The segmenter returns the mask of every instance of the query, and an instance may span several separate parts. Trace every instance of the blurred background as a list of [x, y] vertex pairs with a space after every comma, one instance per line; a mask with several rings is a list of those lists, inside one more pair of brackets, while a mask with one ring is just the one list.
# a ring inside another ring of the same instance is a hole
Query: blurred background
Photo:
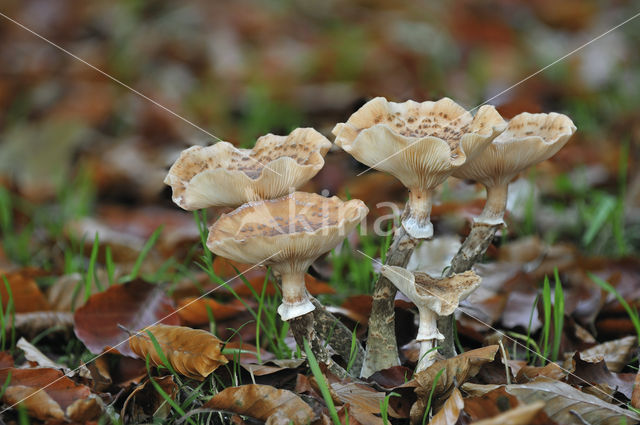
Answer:
[[[162, 179], [180, 151], [190, 145], [215, 143], [216, 137], [249, 148], [262, 133], [286, 134], [297, 126], [314, 127], [331, 139], [330, 130], [373, 96], [384, 96], [393, 101], [437, 99], [447, 95], [470, 110], [489, 99], [507, 119], [521, 112], [562, 112], [572, 117], [579, 131], [560, 153], [512, 185], [510, 233], [517, 235], [540, 233], [549, 243], [566, 238], [590, 252], [626, 256], [636, 251], [639, 239], [640, 175], [636, 166], [640, 152], [640, 17], [499, 96], [494, 96], [639, 12], [639, 3], [628, 0], [505, 0], [483, 1], [328, 0], [140, 1], [3, 0], [0, 11], [183, 117], [175, 116], [0, 16], [0, 173], [3, 233], [27, 232], [5, 240], [4, 261], [49, 263], [50, 254], [42, 255], [37, 241], [50, 241], [73, 220], [90, 215], [96, 219], [76, 232], [100, 229], [102, 241], [113, 230], [144, 241], [159, 224], [166, 224], [162, 239], [198, 238], [192, 216], [174, 207]], [[403, 201], [407, 194], [392, 178], [373, 171], [356, 178], [363, 167], [337, 150], [328, 154], [326, 167], [306, 189], [362, 198], [372, 206], [381, 201]], [[482, 208], [483, 190], [467, 183], [450, 181], [444, 188], [434, 219], [441, 230], [464, 231], [466, 220]], [[449, 212], [464, 219], [445, 219]]]

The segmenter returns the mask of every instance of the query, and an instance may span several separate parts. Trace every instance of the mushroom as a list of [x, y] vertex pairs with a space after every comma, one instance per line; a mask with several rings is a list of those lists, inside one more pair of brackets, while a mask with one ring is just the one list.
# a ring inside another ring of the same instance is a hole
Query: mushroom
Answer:
[[438, 331], [437, 322], [438, 316], [446, 316], [452, 314], [458, 306], [460, 301], [464, 299], [479, 286], [481, 278], [471, 271], [440, 279], [434, 278], [425, 273], [411, 272], [403, 268], [394, 266], [383, 266], [381, 272], [386, 277], [404, 294], [415, 304], [419, 312], [419, 327], [416, 339], [420, 345], [420, 354], [416, 372], [422, 371], [435, 362], [436, 350], [436, 341], [445, 339], [443, 335]]
[[190, 210], [215, 206], [227, 206], [236, 207], [246, 202], [264, 199], [273, 199], [290, 193], [311, 179], [324, 165], [324, 156], [331, 146], [331, 142], [313, 128], [298, 128], [286, 136], [268, 134], [259, 138], [253, 149], [240, 149], [227, 142], [220, 142], [209, 147], [194, 146], [183, 151], [178, 159], [170, 169], [164, 181], [173, 191], [173, 201], [183, 209]]
[[493, 140], [491, 144], [473, 160], [468, 161], [459, 168], [453, 172], [453, 176], [477, 181], [483, 184], [487, 191], [487, 199], [482, 214], [474, 219], [476, 223], [491, 226], [503, 225], [507, 199], [508, 185], [511, 180], [522, 171], [553, 156], [559, 149], [563, 147], [577, 129], [570, 118], [565, 115], [556, 113], [543, 113], [533, 114], [524, 112], [514, 117], [509, 123], [505, 131]]
[[215, 254], [238, 262], [271, 266], [273, 271], [281, 276], [283, 299], [278, 311], [282, 319], [287, 321], [304, 315], [314, 310], [305, 287], [304, 276], [310, 265], [321, 255], [336, 247], [368, 213], [368, 209], [361, 200], [342, 201], [337, 197], [328, 198], [315, 194], [295, 192], [279, 199], [250, 202], [227, 214], [223, 214], [210, 228], [207, 246]]
[[492, 105], [482, 106], [474, 116], [449, 98], [419, 103], [412, 101], [401, 103], [388, 102], [385, 98], [377, 97], [364, 105], [349, 118], [347, 122], [337, 124], [332, 132], [336, 136], [335, 143], [359, 161], [373, 168], [390, 173], [401, 181], [410, 191], [408, 205], [401, 224], [411, 236], [417, 239], [427, 239], [433, 236], [433, 228], [430, 218], [433, 190], [458, 168], [481, 153], [507, 125]]

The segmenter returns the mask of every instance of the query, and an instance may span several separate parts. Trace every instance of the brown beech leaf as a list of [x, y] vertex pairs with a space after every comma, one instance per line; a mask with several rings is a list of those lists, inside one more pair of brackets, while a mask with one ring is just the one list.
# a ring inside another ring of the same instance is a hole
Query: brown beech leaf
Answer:
[[5, 277], [11, 290], [15, 312], [19, 313], [50, 310], [50, 306], [33, 277], [41, 273], [29, 268], [8, 273], [3, 273], [0, 277], [0, 293], [2, 301], [2, 308], [6, 309], [9, 299], [8, 292], [3, 282]]
[[494, 360], [496, 354], [499, 348], [498, 344], [479, 348], [480, 349], [471, 350], [449, 359], [437, 361], [425, 370], [415, 374], [414, 379], [408, 383], [415, 382], [417, 386], [415, 391], [419, 398], [429, 397], [434, 382], [437, 374], [442, 370], [444, 371], [438, 380], [434, 393], [434, 397], [442, 398], [447, 397], [454, 387], [456, 383], [460, 385], [477, 374], [483, 365]]
[[236, 300], [228, 303], [222, 303], [210, 298], [205, 298], [187, 297], [178, 301], [177, 305], [180, 318], [184, 324], [191, 325], [200, 325], [209, 323], [209, 310], [216, 321], [221, 321], [234, 316], [246, 310], [240, 301]]
[[[418, 398], [411, 409], [411, 417], [422, 417], [426, 408], [427, 401], [433, 388], [433, 384], [439, 372], [444, 370], [438, 380], [433, 393], [433, 401], [444, 400], [449, 395], [456, 385], [460, 385], [476, 375], [482, 366], [494, 360], [496, 354], [499, 348], [499, 345], [492, 345], [466, 352], [449, 359], [437, 361], [425, 370], [415, 374], [414, 379], [403, 386], [415, 386], [415, 392]], [[434, 408], [439, 407], [436, 402]]]
[[[0, 381], [5, 382], [9, 373], [11, 377], [7, 391], [3, 397], [5, 403], [12, 404], [32, 394], [31, 398], [25, 401], [29, 413], [36, 417], [45, 413], [52, 418], [57, 418], [60, 413], [64, 416], [66, 411], [66, 417], [73, 420], [84, 421], [95, 419], [102, 411], [102, 401], [91, 394], [89, 387], [76, 383], [57, 370], [49, 368], [20, 369], [16, 368], [0, 369]], [[12, 397], [22, 393], [22, 397], [11, 403], [8, 397]], [[34, 397], [36, 401], [29, 401]], [[13, 390], [9, 391], [10, 388], [18, 388]], [[37, 401], [45, 404], [40, 405]], [[56, 405], [56, 409], [52, 403]]]
[[530, 425], [536, 416], [544, 407], [546, 403], [540, 401], [527, 405], [522, 405], [508, 411], [492, 418], [474, 422], [474, 425]]
[[539, 376], [543, 376], [558, 380], [563, 380], [567, 375], [567, 371], [559, 366], [555, 363], [551, 362], [543, 367], [529, 366], [523, 366], [518, 372], [516, 378], [516, 383], [525, 383], [533, 380]]
[[203, 405], [203, 408], [222, 410], [252, 417], [266, 422], [275, 414], [285, 417], [295, 425], [303, 425], [309, 423], [314, 417], [313, 410], [297, 395], [291, 391], [279, 389], [266, 385], [251, 384], [234, 387], [229, 387], [216, 395]]
[[[387, 395], [383, 392], [379, 392], [368, 386], [352, 382], [348, 383], [336, 382], [330, 384], [332, 392], [338, 399], [342, 403], [348, 403], [354, 408], [370, 414], [380, 414], [380, 404]], [[389, 416], [397, 418], [401, 416], [394, 410], [392, 406], [389, 406]]]
[[[465, 407], [464, 406], [465, 417], [472, 423], [482, 420], [489, 420], [499, 416], [508, 411], [512, 411], [522, 405], [516, 397], [506, 392], [504, 386], [490, 385], [482, 385], [467, 383], [461, 388], [469, 395], [464, 399]], [[556, 425], [556, 422], [551, 420], [543, 411], [539, 411], [531, 420], [531, 425]], [[496, 389], [488, 391], [491, 387]], [[476, 390], [476, 386], [481, 388]]]
[[178, 325], [180, 321], [172, 306], [171, 300], [166, 296], [161, 288], [157, 286], [138, 279], [124, 284], [111, 286], [106, 291], [92, 295], [84, 306], [75, 311], [74, 318], [74, 329], [77, 336], [94, 355], [110, 349], [127, 356], [136, 357], [126, 342], [130, 336], [119, 325], [131, 330], [141, 329], [159, 322], [168, 325]]
[[203, 330], [179, 326], [155, 325], [147, 328], [130, 338], [129, 344], [132, 351], [142, 359], [149, 355], [151, 361], [155, 366], [162, 365], [162, 361], [147, 331], [154, 335], [168, 361], [175, 371], [192, 379], [203, 380], [221, 365], [227, 363], [227, 359], [222, 355], [221, 350], [223, 343], [211, 333]]
[[[592, 425], [617, 425], [621, 423], [636, 424], [640, 420], [640, 416], [630, 411], [604, 401], [599, 398], [581, 391], [565, 383], [544, 377], [540, 377], [533, 381], [525, 384], [504, 385], [504, 389], [510, 394], [516, 396], [521, 402], [529, 404], [538, 401], [543, 401], [545, 405], [544, 410], [550, 418], [560, 424], [567, 425], [583, 425], [585, 421]], [[463, 384], [462, 389], [475, 395], [481, 395], [501, 387], [496, 385]]]
[[[435, 414], [429, 423], [431, 425], [455, 425], [464, 406], [464, 402], [460, 391], [456, 388], [454, 388], [451, 394], [440, 410]], [[423, 417], [412, 418], [412, 423], [417, 424], [421, 423]]]
[[29, 415], [44, 421], [52, 419], [60, 420], [64, 420], [64, 413], [59, 404], [54, 400], [45, 392], [36, 387], [31, 387], [20, 385], [15, 385], [7, 388], [2, 398], [3, 402], [10, 406], [19, 403], [26, 409]]

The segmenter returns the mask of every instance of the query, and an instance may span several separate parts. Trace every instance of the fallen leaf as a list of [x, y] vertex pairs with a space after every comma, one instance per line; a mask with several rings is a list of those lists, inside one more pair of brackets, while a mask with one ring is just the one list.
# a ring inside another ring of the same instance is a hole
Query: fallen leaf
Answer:
[[[544, 410], [551, 419], [561, 424], [566, 425], [574, 424], [583, 425], [583, 420], [592, 425], [616, 425], [620, 423], [634, 424], [640, 421], [640, 416], [630, 411], [604, 401], [599, 398], [581, 391], [565, 383], [543, 377], [540, 377], [530, 383], [507, 385], [503, 386], [508, 393], [515, 396], [523, 403], [531, 403], [542, 400], [545, 404]], [[500, 387], [496, 385], [463, 384], [462, 389], [474, 395], [481, 395]], [[577, 417], [573, 412], [579, 414], [582, 420]]]
[[[29, 399], [25, 400], [26, 406], [30, 413], [34, 416], [38, 414], [50, 414], [57, 418], [61, 412], [66, 412], [67, 418], [74, 419], [69, 415], [77, 415], [85, 420], [95, 419], [102, 411], [102, 403], [100, 399], [93, 398], [89, 387], [76, 383], [56, 369], [46, 368], [20, 369], [16, 368], [0, 369], [0, 381], [4, 383], [10, 373], [11, 377], [10, 383], [4, 396], [5, 403], [9, 403], [7, 394], [13, 394], [11, 397], [21, 394], [23, 398], [33, 394]], [[13, 393], [9, 389], [19, 387]], [[35, 402], [30, 402], [31, 398], [35, 398]], [[45, 405], [46, 409], [40, 411]], [[85, 403], [77, 403], [82, 400]], [[52, 403], [56, 404], [57, 410]], [[39, 403], [44, 403], [41, 407]]]
[[580, 353], [576, 353], [573, 358], [573, 373], [568, 376], [567, 381], [569, 384], [577, 386], [600, 385], [606, 384], [611, 388], [623, 394], [630, 399], [632, 395], [634, 380], [635, 376], [631, 374], [616, 374], [611, 372], [602, 358], [596, 361], [590, 362], [582, 359]]
[[2, 398], [3, 402], [10, 406], [19, 403], [26, 409], [29, 415], [41, 420], [49, 420], [51, 419], [64, 420], [64, 413], [57, 402], [50, 397], [47, 392], [43, 391], [36, 387], [31, 387], [20, 385], [16, 385], [7, 387]]
[[517, 383], [526, 383], [536, 379], [539, 375], [558, 380], [562, 380], [566, 377], [568, 372], [555, 363], [551, 362], [543, 367], [527, 366], [523, 366], [518, 372], [515, 379]]
[[13, 272], [5, 273], [0, 276], [0, 294], [2, 302], [2, 309], [6, 310], [9, 299], [9, 295], [6, 287], [3, 281], [6, 278], [10, 288], [15, 312], [19, 313], [50, 310], [49, 304], [37, 284], [34, 278], [36, 274], [33, 269], [26, 268]]
[[222, 303], [210, 298], [204, 298], [189, 297], [181, 299], [177, 303], [177, 311], [183, 323], [189, 325], [201, 325], [209, 323], [209, 310], [216, 321], [221, 321], [226, 319], [246, 310], [240, 301], [236, 300], [229, 303]]
[[270, 417], [278, 412], [296, 425], [303, 425], [309, 423], [314, 417], [313, 410], [297, 395], [291, 391], [279, 389], [267, 385], [250, 384], [225, 389], [216, 395], [203, 405], [203, 408], [222, 410], [248, 416], [268, 422]]
[[530, 425], [536, 416], [544, 407], [546, 403], [539, 401], [526, 405], [519, 406], [506, 412], [492, 418], [474, 422], [474, 425]]
[[449, 395], [456, 385], [460, 385], [477, 374], [483, 365], [494, 360], [496, 354], [499, 348], [498, 344], [471, 350], [449, 359], [437, 361], [425, 370], [415, 374], [414, 379], [404, 386], [410, 385], [416, 386], [415, 391], [418, 399], [411, 409], [411, 417], [422, 417], [436, 377], [441, 370], [444, 370], [438, 380], [433, 393], [433, 400], [442, 400]]
[[[581, 351], [580, 358], [585, 361], [592, 362], [600, 360], [604, 360], [610, 371], [619, 372], [626, 366], [629, 359], [633, 354], [633, 350], [638, 347], [636, 346], [637, 336], [628, 336], [622, 338], [606, 342]], [[573, 355], [567, 355], [564, 365], [567, 368], [571, 367]]]
[[51, 368], [63, 371], [63, 372], [68, 373], [72, 371], [67, 367], [56, 363], [50, 359], [45, 355], [38, 349], [33, 345], [23, 338], [20, 338], [16, 344], [17, 348], [21, 349], [24, 353], [25, 358], [30, 362], [34, 363], [40, 367]]
[[[330, 384], [332, 392], [336, 395], [339, 401], [344, 404], [348, 403], [353, 407], [371, 414], [380, 414], [380, 404], [387, 395], [383, 392], [379, 392], [370, 387], [360, 384], [352, 382], [344, 383], [338, 382], [334, 382]], [[397, 418], [401, 416], [394, 410], [392, 406], [389, 406], [389, 416]]]
[[[431, 425], [455, 425], [464, 406], [464, 402], [460, 391], [455, 387], [447, 400], [437, 413], [433, 417], [429, 423]], [[412, 417], [412, 423], [417, 424], [421, 423], [423, 417]]]
[[227, 359], [221, 354], [222, 342], [212, 334], [203, 330], [179, 326], [157, 325], [146, 328], [141, 332], [131, 337], [129, 344], [132, 352], [144, 359], [148, 355], [152, 364], [158, 366], [163, 364], [162, 360], [147, 332], [153, 334], [171, 366], [179, 373], [193, 379], [201, 380], [207, 377], [221, 365], [227, 363]]
[[[60, 277], [49, 287], [46, 293], [47, 299], [53, 310], [61, 312], [70, 312], [84, 305], [85, 301], [84, 297], [85, 289], [85, 277], [79, 273], [72, 273]], [[98, 280], [104, 287], [108, 286], [108, 275], [104, 269], [100, 268], [96, 270]], [[93, 279], [90, 291], [90, 295], [100, 292], [97, 282]]]
[[[14, 327], [19, 334], [29, 337], [34, 337], [44, 331], [50, 331], [57, 330], [70, 333], [73, 327], [73, 314], [68, 312], [38, 311], [37, 312], [21, 313], [17, 313], [14, 318]], [[11, 323], [7, 321], [6, 329], [10, 329]]]
[[178, 387], [174, 379], [173, 374], [161, 377], [151, 377], [139, 385], [129, 394], [124, 403], [120, 413], [122, 418], [126, 418], [126, 423], [143, 423], [148, 421], [153, 418], [165, 419], [171, 411], [171, 407], [157, 390], [150, 380], [152, 380], [161, 387], [163, 391], [174, 400], [178, 392]]
[[92, 295], [84, 306], [75, 311], [74, 318], [74, 329], [77, 336], [93, 354], [99, 354], [106, 350], [114, 349], [124, 355], [135, 357], [127, 342], [129, 335], [117, 325], [133, 330], [138, 330], [157, 323], [161, 323], [169, 325], [179, 325], [179, 318], [172, 306], [171, 300], [167, 297], [159, 286], [148, 283], [139, 279], [125, 284], [111, 286], [104, 292]]

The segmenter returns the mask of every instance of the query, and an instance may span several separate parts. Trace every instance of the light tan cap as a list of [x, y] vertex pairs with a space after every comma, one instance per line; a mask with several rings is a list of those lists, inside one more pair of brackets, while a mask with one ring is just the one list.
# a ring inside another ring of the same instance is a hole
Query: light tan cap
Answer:
[[324, 156], [331, 146], [331, 142], [313, 128], [298, 128], [286, 136], [268, 134], [259, 138], [253, 149], [240, 149], [227, 142], [222, 142], [206, 147], [194, 146], [184, 151], [170, 169], [164, 182], [173, 189], [173, 201], [183, 209], [190, 210], [215, 206], [230, 206], [235, 207], [246, 202], [280, 197], [299, 187], [311, 179], [324, 165]]
[[250, 202], [223, 216], [210, 227], [207, 245], [211, 251], [217, 255], [243, 263], [271, 265], [279, 273], [291, 273], [304, 272], [316, 258], [337, 246], [367, 215], [368, 209], [361, 200], [342, 201], [337, 197], [327, 198], [319, 195], [301, 192], [297, 192], [278, 199]]
[[431, 189], [443, 182], [455, 169], [476, 156], [506, 127], [506, 123], [493, 107], [486, 105], [481, 107], [475, 116], [449, 98], [419, 103], [414, 101], [400, 103], [390, 102], [381, 97], [377, 97], [364, 105], [350, 117], [346, 123], [337, 124], [332, 132], [336, 136], [335, 143], [359, 161], [373, 168], [390, 173], [397, 178], [408, 188]]
[[501, 134], [475, 159], [467, 162], [452, 174], [456, 177], [475, 180], [488, 186], [493, 187], [509, 183], [518, 173], [551, 157], [563, 147], [576, 130], [576, 127], [570, 118], [565, 115], [556, 113], [543, 113], [533, 114], [524, 112], [516, 116], [509, 122], [506, 130]]

